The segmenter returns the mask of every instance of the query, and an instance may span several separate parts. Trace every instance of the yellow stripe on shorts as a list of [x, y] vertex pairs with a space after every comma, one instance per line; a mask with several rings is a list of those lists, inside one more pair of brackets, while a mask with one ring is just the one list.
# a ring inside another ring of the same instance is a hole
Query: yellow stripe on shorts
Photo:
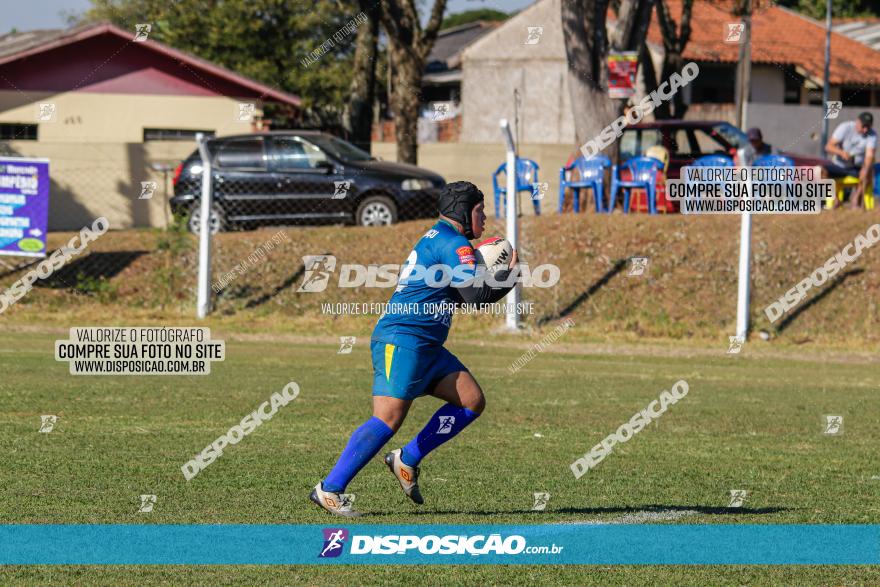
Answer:
[[386, 380], [390, 381], [390, 375], [395, 347], [393, 344], [385, 344], [385, 368]]

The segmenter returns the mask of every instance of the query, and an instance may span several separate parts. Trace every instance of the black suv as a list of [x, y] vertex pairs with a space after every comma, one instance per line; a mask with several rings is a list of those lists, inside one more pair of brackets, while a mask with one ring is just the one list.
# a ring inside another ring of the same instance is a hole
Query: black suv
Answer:
[[[437, 215], [437, 197], [445, 182], [441, 176], [412, 165], [379, 161], [346, 141], [318, 131], [274, 131], [210, 139], [207, 145], [212, 160], [213, 202], [210, 224], [212, 232], [231, 229], [273, 224], [355, 223], [362, 225], [388, 225], [404, 219], [433, 217]], [[202, 165], [197, 149], [177, 167], [174, 177], [174, 196], [170, 201], [172, 213], [186, 217], [191, 231], [198, 232]]]

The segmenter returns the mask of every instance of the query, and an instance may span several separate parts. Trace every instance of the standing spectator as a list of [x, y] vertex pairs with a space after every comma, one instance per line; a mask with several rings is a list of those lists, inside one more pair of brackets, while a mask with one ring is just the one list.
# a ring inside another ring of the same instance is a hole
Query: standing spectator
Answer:
[[830, 177], [839, 177], [854, 176], [859, 178], [859, 184], [851, 191], [851, 206], [855, 209], [861, 208], [864, 194], [871, 184], [871, 173], [874, 161], [877, 142], [876, 132], [872, 130], [873, 116], [868, 112], [863, 112], [853, 121], [844, 122], [837, 127], [826, 145], [826, 152], [832, 156], [833, 165], [828, 169]]

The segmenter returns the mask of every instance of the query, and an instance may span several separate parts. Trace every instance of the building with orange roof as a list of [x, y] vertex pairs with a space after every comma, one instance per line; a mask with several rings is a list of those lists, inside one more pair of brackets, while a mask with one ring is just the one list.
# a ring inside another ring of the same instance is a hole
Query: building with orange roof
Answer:
[[[472, 44], [463, 54], [462, 99], [462, 142], [492, 143], [499, 142], [498, 119], [519, 120], [518, 134], [522, 142], [537, 144], [575, 144], [574, 125], [567, 78], [568, 73], [561, 19], [561, 0], [539, 0]], [[761, 126], [766, 141], [783, 149], [818, 156], [824, 107], [822, 101], [825, 34], [824, 23], [762, 0], [756, 0], [752, 21], [752, 84], [746, 126]], [[685, 119], [734, 121], [734, 82], [740, 44], [728, 40], [729, 25], [741, 22], [733, 13], [733, 1], [696, 0], [692, 11], [690, 40], [683, 53], [684, 59], [699, 64], [700, 75], [681, 91], [689, 107]], [[842, 34], [832, 33], [830, 99], [843, 103], [838, 119], [832, 121], [831, 130], [840, 122], [853, 119], [860, 111], [872, 109], [880, 120], [880, 51]], [[662, 35], [654, 13], [647, 40], [656, 72], [660, 72], [663, 56]], [[682, 0], [665, 0], [674, 20], [680, 23]], [[539, 42], [526, 42], [531, 30], [540, 29]], [[640, 76], [636, 99], [646, 94]]]

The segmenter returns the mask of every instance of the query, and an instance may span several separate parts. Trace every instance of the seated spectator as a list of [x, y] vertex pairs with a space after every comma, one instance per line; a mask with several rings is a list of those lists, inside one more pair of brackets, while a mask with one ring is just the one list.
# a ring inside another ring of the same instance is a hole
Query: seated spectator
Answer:
[[[654, 145], [645, 150], [644, 156], [658, 160], [663, 164], [663, 168], [657, 173], [656, 182], [656, 209], [661, 212], [671, 213], [677, 211], [677, 203], [666, 198], [666, 173], [669, 163], [669, 153], [667, 149], [659, 145]], [[631, 211], [648, 212], [649, 208], [647, 200], [647, 194], [642, 190], [634, 190], [634, 194], [631, 202]]]
[[669, 161], [669, 154], [667, 149], [659, 145], [655, 145], [648, 148], [645, 152], [645, 156], [653, 158], [658, 160], [662, 162], [664, 171], [667, 169]]
[[747, 130], [746, 135], [755, 151], [755, 156], [760, 157], [764, 155], [772, 154], [772, 147], [768, 144], [764, 143], [761, 131], [758, 127], [752, 127]]
[[876, 132], [872, 129], [873, 117], [870, 112], [862, 112], [855, 121], [843, 122], [836, 128], [826, 146], [826, 153], [832, 157], [833, 165], [829, 166], [828, 172], [831, 177], [842, 177], [851, 176], [859, 178], [859, 183], [852, 191], [850, 195], [852, 209], [861, 208], [864, 193], [870, 187], [877, 141]]

